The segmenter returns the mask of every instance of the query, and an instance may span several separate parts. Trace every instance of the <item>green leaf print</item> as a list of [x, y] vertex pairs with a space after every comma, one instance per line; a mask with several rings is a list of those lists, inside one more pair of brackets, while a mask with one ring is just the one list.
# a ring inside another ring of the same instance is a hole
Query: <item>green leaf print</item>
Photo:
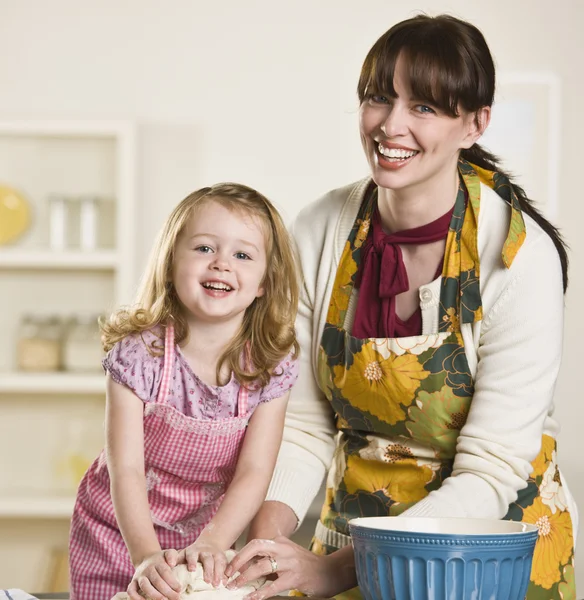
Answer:
[[440, 452], [441, 459], [454, 457], [456, 443], [461, 427], [465, 423], [470, 402], [470, 398], [462, 398], [454, 394], [451, 388], [444, 386], [440, 391], [432, 393], [419, 392], [416, 403], [409, 408], [408, 413], [409, 421], [405, 424], [413, 438], [421, 442], [425, 442]]

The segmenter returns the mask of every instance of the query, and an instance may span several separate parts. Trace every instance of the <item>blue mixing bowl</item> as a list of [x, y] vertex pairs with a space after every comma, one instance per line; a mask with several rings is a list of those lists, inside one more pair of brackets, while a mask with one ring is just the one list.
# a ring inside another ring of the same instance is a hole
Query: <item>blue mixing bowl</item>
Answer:
[[355, 553], [357, 575], [359, 586], [366, 600], [524, 600], [528, 586], [534, 549], [539, 532], [535, 525], [512, 521], [457, 518], [364, 517], [350, 520], [349, 527]]

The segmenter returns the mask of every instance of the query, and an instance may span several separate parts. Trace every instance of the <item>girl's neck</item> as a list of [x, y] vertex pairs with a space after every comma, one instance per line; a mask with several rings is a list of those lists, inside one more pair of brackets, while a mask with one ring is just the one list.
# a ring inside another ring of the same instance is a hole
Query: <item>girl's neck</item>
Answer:
[[221, 324], [189, 321], [189, 340], [181, 346], [181, 351], [189, 362], [195, 374], [207, 383], [218, 385], [215, 374], [218, 361], [239, 330], [239, 324], [235, 329], [232, 323]]
[[459, 184], [458, 171], [452, 173], [448, 171], [444, 176], [424, 182], [417, 186], [394, 190], [378, 187], [378, 205], [383, 229], [389, 233], [407, 230], [425, 225], [434, 221], [450, 210], [455, 202]]

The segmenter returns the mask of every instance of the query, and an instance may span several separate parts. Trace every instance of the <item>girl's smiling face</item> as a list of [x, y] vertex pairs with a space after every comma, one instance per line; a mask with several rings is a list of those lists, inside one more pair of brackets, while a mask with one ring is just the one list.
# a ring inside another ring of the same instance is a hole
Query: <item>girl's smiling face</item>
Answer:
[[224, 323], [231, 322], [235, 328], [240, 325], [245, 311], [264, 291], [262, 286], [267, 264], [265, 231], [260, 220], [240, 210], [230, 210], [211, 198], [191, 215], [176, 244], [173, 265], [173, 283], [179, 299], [188, 313], [186, 318], [191, 322]]

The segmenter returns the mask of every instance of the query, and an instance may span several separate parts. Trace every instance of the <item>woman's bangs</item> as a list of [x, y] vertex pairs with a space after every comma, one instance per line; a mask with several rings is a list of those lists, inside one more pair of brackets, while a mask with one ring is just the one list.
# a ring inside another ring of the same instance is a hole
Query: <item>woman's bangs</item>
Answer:
[[459, 61], [455, 60], [454, 56], [448, 57], [444, 51], [436, 53], [433, 48], [425, 46], [403, 46], [396, 48], [383, 48], [370, 58], [369, 65], [366, 65], [359, 86], [359, 95], [362, 101], [367, 94], [377, 93], [397, 97], [393, 81], [398, 57], [402, 57], [406, 66], [406, 72], [414, 99], [428, 104], [453, 117], [460, 115], [458, 109], [461, 98], [461, 90], [467, 89], [469, 79], [461, 71]]

